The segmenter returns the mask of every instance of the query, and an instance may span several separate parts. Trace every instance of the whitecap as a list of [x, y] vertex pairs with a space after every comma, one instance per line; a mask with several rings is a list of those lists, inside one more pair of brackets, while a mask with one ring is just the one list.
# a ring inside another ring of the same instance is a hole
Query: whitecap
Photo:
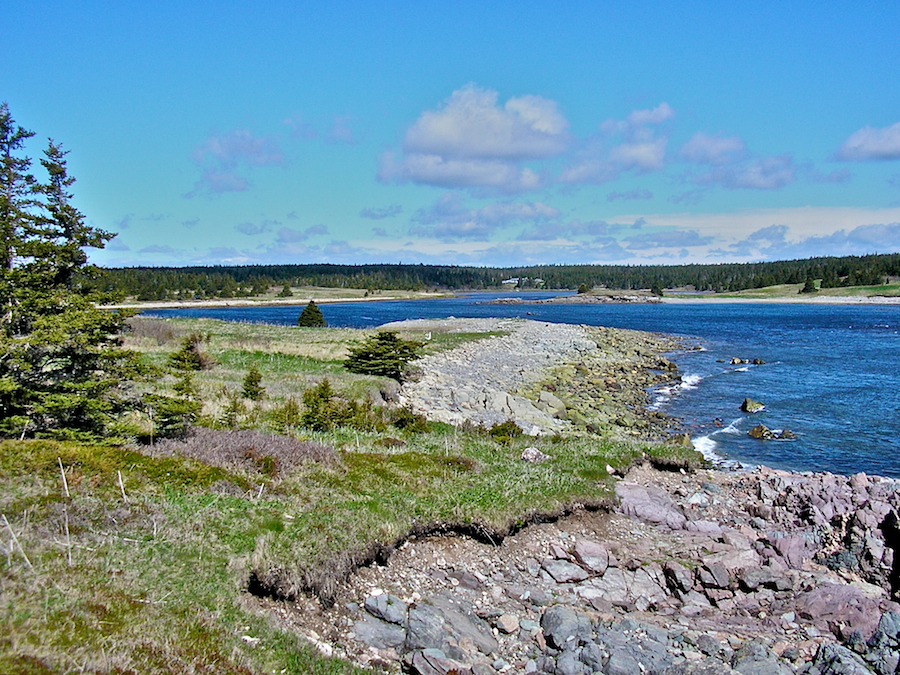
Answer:
[[691, 390], [696, 388], [702, 380], [704, 378], [698, 374], [687, 374], [682, 376], [681, 381], [680, 388], [684, 390]]
[[705, 459], [716, 464], [723, 462], [726, 459], [715, 451], [719, 444], [709, 436], [702, 436], [691, 439], [695, 449], [702, 454]]
[[738, 428], [738, 424], [744, 419], [742, 418], [738, 418], [726, 426], [713, 433], [716, 434], [723, 434], [738, 435], [744, 433]]

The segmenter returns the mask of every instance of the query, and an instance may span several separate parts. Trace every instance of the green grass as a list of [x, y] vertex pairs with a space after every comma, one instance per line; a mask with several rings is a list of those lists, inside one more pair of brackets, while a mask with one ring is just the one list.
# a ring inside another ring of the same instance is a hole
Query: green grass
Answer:
[[824, 296], [833, 297], [861, 298], [874, 297], [900, 297], [900, 284], [895, 283], [885, 285], [830, 288], [823, 288], [815, 293], [807, 294], [799, 294], [804, 284], [785, 284], [733, 292], [728, 292], [712, 294], [681, 294], [676, 297], [684, 298], [713, 298], [777, 299], [781, 298], [800, 299], [811, 299]]
[[[498, 539], [540, 514], [563, 513], [574, 504], [602, 504], [613, 495], [607, 465], [622, 469], [643, 456], [658, 455], [695, 463], [698, 457], [683, 449], [603, 441], [595, 437], [536, 439], [521, 437], [500, 445], [484, 433], [432, 423], [426, 433], [410, 434], [391, 427], [380, 433], [341, 428], [329, 433], [297, 429], [297, 435], [335, 448], [329, 459], [304, 461], [278, 472], [266, 471], [266, 447], [255, 446], [252, 461], [211, 465], [177, 456], [151, 457], [138, 447], [91, 446], [45, 441], [7, 441], [0, 444], [0, 513], [7, 517], [21, 549], [0, 521], [0, 673], [356, 673], [350, 664], [322, 657], [300, 638], [282, 629], [248, 591], [252, 586], [286, 598], [312, 591], [328, 602], [337, 598], [344, 579], [376, 552], [389, 550], [411, 533], [455, 529]], [[371, 332], [244, 325], [198, 320], [139, 324], [129, 342], [149, 359], [162, 364], [186, 333], [201, 332], [210, 338], [203, 345], [216, 364], [196, 376], [205, 398], [238, 386], [248, 367], [257, 366], [270, 395], [261, 408], [289, 396], [301, 399], [303, 388], [327, 375], [345, 396], [364, 397], [384, 380], [349, 374], [340, 367], [339, 353]], [[433, 334], [430, 349], [448, 348], [487, 334]], [[533, 443], [552, 459], [533, 465], [520, 460], [522, 450]], [[248, 415], [246, 422], [265, 430], [265, 417]], [[69, 494], [65, 493], [59, 464], [64, 468]]]

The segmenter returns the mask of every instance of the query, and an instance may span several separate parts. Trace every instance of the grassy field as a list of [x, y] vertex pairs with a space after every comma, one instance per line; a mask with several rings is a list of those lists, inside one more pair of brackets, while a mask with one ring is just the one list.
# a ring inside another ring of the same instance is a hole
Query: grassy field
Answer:
[[697, 299], [707, 298], [764, 299], [806, 299], [813, 300], [818, 297], [849, 298], [894, 297], [900, 297], [900, 282], [876, 286], [861, 286], [834, 288], [824, 288], [810, 294], [799, 294], [804, 284], [785, 284], [741, 291], [711, 294], [698, 294], [680, 293], [677, 297]]
[[[624, 468], [647, 453], [697, 462], [695, 454], [675, 447], [605, 442], [594, 436], [496, 441], [485, 431], [429, 423], [424, 431], [403, 430], [386, 421], [369, 429], [341, 427], [323, 432], [292, 425], [285, 435], [273, 435], [272, 412], [327, 377], [343, 400], [367, 400], [387, 383], [380, 378], [350, 374], [340, 366], [349, 346], [363, 341], [370, 331], [228, 324], [214, 321], [138, 319], [127, 343], [162, 368], [185, 336], [199, 332], [210, 367], [195, 376], [206, 422], [219, 429], [203, 429], [187, 441], [155, 441], [153, 445], [93, 446], [45, 441], [4, 441], [0, 452], [0, 673], [354, 673], [352, 665], [322, 656], [298, 636], [282, 631], [259, 607], [254, 593], [285, 600], [307, 592], [329, 602], [340, 599], [341, 582], [360, 565], [383, 558], [408, 535], [449, 529], [497, 540], [541, 514], [564, 512], [574, 504], [601, 505], [611, 498], [611, 481], [606, 466]], [[260, 370], [266, 399], [241, 402], [243, 409], [230, 429], [217, 422], [230, 399], [235, 401], [250, 365]], [[444, 349], [487, 334], [433, 334], [428, 350]], [[519, 460], [525, 446], [536, 445], [553, 459], [539, 465]], [[167, 373], [143, 387], [169, 391], [176, 378]]]

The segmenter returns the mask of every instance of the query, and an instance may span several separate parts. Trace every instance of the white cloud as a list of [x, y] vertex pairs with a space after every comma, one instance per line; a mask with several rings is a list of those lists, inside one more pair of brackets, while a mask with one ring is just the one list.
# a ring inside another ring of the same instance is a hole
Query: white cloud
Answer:
[[653, 193], [645, 189], [636, 189], [623, 192], [619, 192], [615, 191], [608, 194], [606, 199], [609, 203], [617, 200], [629, 201], [634, 200], [647, 200], [653, 198]]
[[322, 225], [315, 225], [302, 230], [284, 227], [278, 229], [275, 244], [294, 244], [308, 240], [311, 236], [324, 235], [329, 234], [327, 226]]
[[718, 185], [730, 189], [747, 189], [768, 190], [779, 189], [795, 181], [795, 167], [790, 155], [785, 154], [777, 156], [762, 158], [734, 165], [717, 167], [704, 174], [693, 177], [694, 182], [703, 185]]
[[188, 198], [204, 194], [217, 194], [227, 192], [239, 192], [247, 190], [250, 185], [249, 180], [241, 173], [240, 168], [280, 165], [284, 163], [284, 157], [274, 140], [255, 136], [247, 130], [236, 130], [224, 135], [212, 135], [203, 143], [197, 146], [191, 154], [191, 158], [202, 170], [201, 178], [195, 183], [193, 190], [185, 195]]
[[334, 117], [332, 129], [325, 141], [330, 143], [351, 144], [356, 144], [358, 140], [349, 124], [353, 120], [353, 116], [347, 115]]
[[394, 152], [385, 152], [380, 156], [378, 178], [383, 181], [410, 182], [450, 188], [470, 188], [487, 192], [511, 194], [541, 188], [545, 182], [540, 172], [524, 164], [558, 156], [568, 149], [570, 141], [568, 120], [559, 112], [556, 102], [538, 96], [528, 95], [510, 98], [501, 107], [498, 93], [470, 84], [456, 91], [437, 109], [424, 112], [404, 134], [403, 155], [398, 158]]
[[380, 157], [379, 179], [385, 181], [394, 180], [432, 185], [447, 188], [488, 188], [501, 193], [515, 193], [536, 189], [542, 186], [542, 177], [529, 168], [497, 160], [463, 159], [444, 158], [438, 155], [408, 155], [398, 162], [392, 153], [385, 153]]
[[192, 159], [200, 165], [212, 160], [224, 167], [232, 168], [242, 164], [261, 166], [283, 163], [284, 159], [283, 155], [272, 139], [257, 137], [247, 130], [236, 130], [222, 136], [212, 135], [192, 152]]
[[412, 221], [420, 225], [411, 229], [411, 234], [442, 239], [462, 239], [485, 238], [495, 231], [517, 222], [545, 222], [557, 219], [562, 214], [556, 209], [540, 202], [501, 202], [489, 204], [479, 209], [468, 209], [463, 206], [459, 195], [450, 193], [443, 195], [429, 209], [419, 209], [412, 217]]
[[[558, 181], [568, 184], [600, 184], [617, 179], [622, 173], [634, 169], [644, 173], [662, 170], [665, 166], [668, 137], [664, 132], [660, 134], [654, 127], [672, 118], [676, 112], [664, 101], [657, 108], [632, 111], [625, 120], [607, 120], [600, 125], [602, 138], [595, 137], [586, 139], [573, 161], [563, 168]], [[608, 150], [604, 144], [612, 139], [618, 143]]]
[[547, 223], [536, 226], [529, 230], [523, 231], [516, 239], [524, 241], [543, 241], [566, 240], [571, 241], [576, 238], [591, 237], [596, 241], [612, 241], [611, 233], [623, 229], [621, 225], [613, 225], [601, 220], [582, 222], [578, 218], [566, 223]]
[[838, 159], [852, 161], [883, 160], [895, 160], [900, 159], [900, 121], [888, 127], [882, 128], [875, 128], [867, 126], [853, 133], [843, 144], [836, 154]]
[[662, 102], [660, 105], [653, 109], [643, 110], [636, 110], [629, 114], [627, 121], [630, 126], [635, 127], [650, 125], [657, 125], [674, 117], [675, 112], [666, 102]]
[[624, 239], [627, 244], [627, 248], [631, 250], [643, 250], [663, 248], [677, 248], [706, 246], [714, 241], [714, 237], [701, 235], [695, 230], [686, 230], [672, 229], [631, 236]]
[[680, 149], [679, 154], [689, 161], [704, 164], [729, 164], [739, 159], [747, 152], [743, 140], [736, 136], [724, 137], [720, 134], [716, 135], [710, 135], [703, 132], [698, 132]]
[[644, 172], [658, 171], [664, 167], [665, 151], [668, 139], [664, 137], [657, 137], [637, 140], [617, 146], [610, 151], [610, 161], [621, 171], [636, 168]]
[[509, 99], [503, 107], [498, 106], [498, 93], [470, 84], [454, 92], [438, 110], [424, 112], [406, 133], [404, 140], [404, 152], [411, 154], [434, 155], [446, 158], [480, 159], [517, 161], [550, 157], [563, 152], [568, 144], [568, 122], [558, 110], [556, 102], [537, 96], [525, 96]]
[[385, 207], [381, 207], [371, 208], [367, 207], [362, 209], [359, 214], [360, 217], [376, 220], [395, 217], [401, 213], [403, 209], [400, 205], [395, 204]]

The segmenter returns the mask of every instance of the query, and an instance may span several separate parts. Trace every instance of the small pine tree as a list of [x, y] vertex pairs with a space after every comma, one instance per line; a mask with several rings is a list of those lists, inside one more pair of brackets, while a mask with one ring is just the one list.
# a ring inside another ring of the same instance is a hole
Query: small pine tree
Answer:
[[191, 371], [186, 371], [182, 372], [175, 384], [173, 386], [173, 390], [181, 397], [188, 400], [193, 400], [198, 396], [198, 392], [191, 375]]
[[814, 293], [819, 290], [816, 285], [815, 281], [812, 277], [808, 277], [806, 280], [804, 285], [799, 292], [801, 294], [805, 294]]
[[169, 362], [172, 367], [178, 370], [195, 371], [204, 369], [208, 364], [209, 358], [200, 352], [200, 345], [202, 341], [202, 336], [196, 333], [191, 333], [182, 340], [181, 348], [170, 356]]
[[246, 409], [243, 403], [238, 396], [234, 395], [229, 397], [227, 406], [223, 410], [219, 423], [224, 427], [230, 429], [238, 429], [240, 426], [240, 419], [246, 413]]
[[311, 299], [300, 315], [297, 324], [301, 327], [326, 327], [327, 323], [321, 311], [313, 300]]
[[351, 350], [349, 358], [344, 363], [345, 368], [354, 373], [384, 376], [400, 381], [407, 365], [412, 361], [418, 358], [423, 343], [415, 341], [401, 339], [396, 332], [388, 331], [380, 331], [361, 345]]
[[253, 401], [257, 401], [262, 400], [265, 396], [265, 388], [261, 386], [262, 376], [256, 366], [251, 366], [243, 381], [242, 392], [243, 397]]
[[278, 297], [286, 298], [287, 297], [292, 297], [293, 295], [291, 288], [288, 284], [285, 284], [280, 292], [279, 291]]

